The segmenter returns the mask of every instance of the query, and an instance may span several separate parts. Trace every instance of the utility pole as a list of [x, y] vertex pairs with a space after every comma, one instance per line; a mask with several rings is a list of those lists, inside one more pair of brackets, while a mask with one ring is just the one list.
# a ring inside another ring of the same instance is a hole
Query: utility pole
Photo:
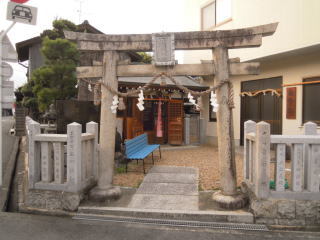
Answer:
[[79, 10], [77, 11], [78, 13], [78, 18], [79, 24], [81, 24], [82, 14], [82, 5], [84, 1], [85, 0], [77, 0], [75, 1], [79, 2]]

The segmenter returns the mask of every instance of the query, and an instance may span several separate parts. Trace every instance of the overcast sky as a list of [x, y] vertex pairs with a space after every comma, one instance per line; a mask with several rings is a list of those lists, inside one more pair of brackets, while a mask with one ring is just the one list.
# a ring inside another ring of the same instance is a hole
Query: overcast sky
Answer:
[[[35, 26], [19, 23], [17, 23], [8, 35], [13, 44], [39, 35], [45, 29], [50, 29], [53, 19], [62, 18], [67, 19], [77, 24], [87, 20], [92, 25], [101, 31], [107, 34], [151, 33], [164, 31], [168, 32], [177, 31], [185, 31], [185, 27], [183, 17], [184, 10], [183, 8], [185, 0], [92, 0], [29, 0], [25, 5], [33, 6], [38, 8], [38, 12], [37, 25]], [[13, 64], [14, 68], [14, 75], [12, 79], [15, 81], [15, 87], [21, 86], [26, 80], [26, 70], [17, 64]], [[4, 30], [12, 23], [6, 20], [6, 12], [8, 0], [0, 0], [0, 29]]]

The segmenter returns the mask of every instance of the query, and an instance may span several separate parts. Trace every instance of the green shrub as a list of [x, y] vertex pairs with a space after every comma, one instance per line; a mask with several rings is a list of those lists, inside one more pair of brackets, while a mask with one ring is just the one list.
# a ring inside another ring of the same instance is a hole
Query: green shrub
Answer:
[[[275, 181], [273, 180], [272, 179], [269, 183], [270, 189], [275, 189]], [[285, 179], [285, 183], [284, 186], [286, 190], [287, 188], [288, 190], [289, 186], [287, 179]]]

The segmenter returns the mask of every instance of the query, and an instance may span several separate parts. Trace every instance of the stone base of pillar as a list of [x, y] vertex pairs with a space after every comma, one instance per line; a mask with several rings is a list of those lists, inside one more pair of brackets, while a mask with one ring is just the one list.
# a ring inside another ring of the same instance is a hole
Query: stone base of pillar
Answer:
[[98, 187], [98, 186], [94, 188], [89, 192], [89, 199], [92, 201], [99, 202], [103, 202], [107, 200], [115, 200], [121, 197], [121, 191], [120, 187], [111, 187], [107, 189], [104, 189]]
[[221, 191], [217, 191], [219, 192], [214, 193], [212, 197], [213, 200], [217, 203], [219, 207], [226, 209], [232, 210], [239, 209], [243, 208], [248, 203], [248, 199], [247, 196], [240, 192], [239, 192], [235, 195], [230, 196], [226, 195], [224, 195]]

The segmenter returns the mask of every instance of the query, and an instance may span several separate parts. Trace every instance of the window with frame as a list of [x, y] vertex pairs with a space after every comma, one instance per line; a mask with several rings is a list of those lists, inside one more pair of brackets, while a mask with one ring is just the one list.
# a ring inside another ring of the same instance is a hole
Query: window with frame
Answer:
[[207, 30], [212, 28], [230, 19], [231, 17], [231, 1], [233, 0], [216, 0], [214, 1], [213, 1], [201, 8], [201, 29], [203, 30]]
[[320, 110], [319, 106], [320, 96], [320, 75], [319, 77], [315, 77], [303, 79], [303, 82], [310, 82], [310, 83], [303, 85], [303, 114], [302, 119], [303, 123], [310, 121], [314, 122], [320, 125]]

